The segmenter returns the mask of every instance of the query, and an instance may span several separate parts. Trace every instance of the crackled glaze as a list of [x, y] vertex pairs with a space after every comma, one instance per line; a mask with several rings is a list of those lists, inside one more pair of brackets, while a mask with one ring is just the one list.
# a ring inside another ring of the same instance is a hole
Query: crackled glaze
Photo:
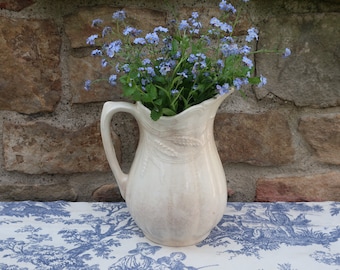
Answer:
[[[213, 125], [216, 112], [219, 106], [227, 95], [223, 95], [206, 101], [172, 117], [162, 117], [157, 121], [153, 121], [150, 117], [150, 111], [140, 103], [134, 104], [122, 102], [106, 102], [103, 108], [101, 122], [101, 129], [104, 147], [108, 161], [120, 188], [120, 192], [125, 199], [129, 210], [135, 221], [149, 239], [157, 243], [170, 246], [184, 246], [196, 244], [208, 236], [211, 230], [221, 220], [227, 199], [225, 174], [217, 151], [213, 135]], [[117, 161], [110, 133], [110, 125], [112, 117], [116, 112], [126, 112], [132, 114], [137, 120], [140, 131], [139, 143], [132, 165], [128, 174], [123, 173]]]

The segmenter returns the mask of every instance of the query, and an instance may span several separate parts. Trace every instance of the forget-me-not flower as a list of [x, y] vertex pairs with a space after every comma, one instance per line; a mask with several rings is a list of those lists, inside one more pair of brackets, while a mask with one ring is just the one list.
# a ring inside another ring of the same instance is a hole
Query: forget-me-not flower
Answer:
[[96, 49], [92, 51], [91, 54], [93, 56], [102, 56], [102, 51], [98, 49]]
[[98, 18], [99, 19], [94, 19], [92, 22], [91, 27], [95, 27], [103, 23], [103, 20]]
[[186, 21], [188, 20], [182, 20], [178, 27], [180, 31], [181, 30], [185, 30], [189, 28], [190, 28], [190, 26], [188, 22]]
[[149, 33], [145, 36], [145, 40], [150, 44], [156, 44], [156, 46], [159, 42], [159, 38], [157, 34], [158, 33], [152, 32], [154, 33]]
[[267, 79], [263, 76], [262, 75], [261, 73], [260, 78], [260, 84], [259, 82], [258, 87], [262, 87], [263, 86], [267, 83]]
[[216, 85], [216, 89], [217, 89], [220, 95], [221, 95], [225, 94], [229, 92], [229, 85], [228, 83], [224, 83], [221, 87], [221, 85]]
[[116, 85], [117, 75], [113, 74], [111, 76], [110, 74], [109, 80], [109, 84], [113, 86], [115, 86]]
[[86, 43], [87, 44], [91, 45], [95, 45], [95, 41], [98, 37], [98, 35], [96, 34], [92, 35], [91, 36], [87, 38]]
[[87, 91], [91, 90], [90, 89], [91, 84], [91, 80], [86, 80], [84, 85], [84, 89]]
[[115, 53], [119, 52], [121, 50], [121, 46], [122, 44], [121, 40], [117, 40], [112, 42], [107, 46], [106, 51], [107, 49], [107, 54], [110, 58], [114, 57]]
[[222, 0], [219, 5], [220, 9], [224, 11], [231, 11], [232, 13], [236, 13], [236, 9], [235, 8], [232, 4], [228, 3], [227, 4], [225, 0]]
[[291, 55], [291, 50], [288, 48], [286, 48], [284, 52], [283, 57], [285, 58]]
[[254, 67], [253, 66], [253, 64], [252, 60], [245, 56], [243, 56], [242, 61], [250, 68]]
[[133, 42], [134, 44], [138, 44], [142, 45], [146, 44], [146, 40], [144, 38], [138, 37], [140, 38], [135, 38]]
[[114, 12], [112, 16], [113, 19], [120, 21], [124, 21], [126, 17], [126, 14], [124, 10], [122, 10], [120, 11]]
[[247, 30], [248, 34], [245, 39], [248, 42], [250, 42], [255, 39], [258, 40], [258, 30], [255, 28], [253, 27]]

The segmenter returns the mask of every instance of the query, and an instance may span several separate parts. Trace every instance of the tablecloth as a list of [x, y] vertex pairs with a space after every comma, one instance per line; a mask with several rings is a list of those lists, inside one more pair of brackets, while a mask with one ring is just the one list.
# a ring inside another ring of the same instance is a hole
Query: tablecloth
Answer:
[[23, 201], [21, 202], [0, 202], [0, 269], [23, 270], [33, 269], [46, 270], [116, 269], [120, 270], [133, 269], [158, 269], [193, 270], [200, 269], [215, 270], [219, 269], [266, 270], [317, 270], [340, 269], [340, 202], [276, 203], [228, 203], [222, 220], [212, 231], [208, 238], [194, 246], [177, 248], [161, 246], [146, 239], [131, 217], [125, 203], [73, 202], [58, 201], [54, 202], [43, 202]]

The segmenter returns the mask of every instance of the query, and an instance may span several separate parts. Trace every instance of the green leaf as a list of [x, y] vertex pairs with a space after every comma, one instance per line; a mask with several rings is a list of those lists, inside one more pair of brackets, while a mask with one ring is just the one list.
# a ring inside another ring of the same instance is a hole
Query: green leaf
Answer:
[[149, 101], [151, 101], [157, 98], [157, 91], [156, 87], [152, 84], [150, 84], [146, 86], [146, 90], [147, 94], [150, 98], [151, 100]]
[[151, 110], [151, 112], [150, 117], [151, 115], [152, 120], [156, 121], [162, 116], [162, 112], [161, 111], [157, 111], [154, 109], [155, 110]]
[[131, 96], [136, 92], [138, 92], [138, 88], [135, 86], [131, 87], [127, 86], [123, 86], [123, 94], [128, 97]]
[[162, 110], [164, 115], [169, 116], [177, 115], [176, 114], [176, 112], [168, 108], [163, 108], [163, 110]]
[[259, 77], [251, 77], [253, 78], [248, 78], [249, 83], [252, 84], [259, 84], [261, 81]]
[[159, 98], [155, 100], [154, 103], [155, 104], [160, 106], [161, 104], [162, 106], [163, 100], [160, 98]]

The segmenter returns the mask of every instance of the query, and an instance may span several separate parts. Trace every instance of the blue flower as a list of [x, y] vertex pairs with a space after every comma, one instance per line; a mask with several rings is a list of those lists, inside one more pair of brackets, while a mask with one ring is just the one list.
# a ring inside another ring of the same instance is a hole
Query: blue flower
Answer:
[[101, 61], [101, 65], [103, 68], [107, 66], [108, 62], [107, 63], [106, 59], [102, 59]]
[[222, 86], [218, 85], [216, 85], [216, 89], [217, 89], [220, 95], [221, 95], [225, 94], [229, 92], [229, 85], [228, 83], [224, 83]]
[[154, 33], [149, 33], [145, 36], [145, 40], [150, 44], [156, 44], [156, 46], [159, 42], [159, 38], [157, 34], [158, 33], [152, 32]]
[[225, 0], [222, 0], [219, 5], [220, 9], [220, 10], [225, 11], [231, 11], [232, 13], [236, 13], [236, 11], [235, 7], [231, 4], [229, 3], [228, 5]]
[[170, 66], [166, 64], [163, 64], [159, 66], [159, 71], [161, 74], [161, 75], [165, 76], [167, 73], [171, 71], [171, 67]]
[[245, 45], [240, 49], [240, 53], [243, 54], [245, 54], [246, 55], [250, 53], [251, 49], [249, 46]]
[[258, 40], [258, 31], [257, 29], [253, 27], [254, 28], [251, 28], [247, 30], [248, 34], [245, 39], [248, 42], [250, 42], [255, 39]]
[[198, 63], [196, 62], [193, 66], [191, 72], [192, 74], [194, 79], [196, 79], [198, 74], [199, 74], [199, 71], [197, 69]]
[[291, 55], [291, 50], [288, 48], [286, 48], [284, 52], [283, 57], [285, 58]]
[[233, 38], [229, 36], [224, 36], [226, 37], [221, 38], [221, 43], [227, 43], [227, 42], [231, 43], [235, 43], [235, 42]]
[[193, 19], [197, 19], [199, 17], [199, 13], [197, 12], [192, 12], [191, 18], [192, 16]]
[[122, 10], [120, 11], [114, 12], [112, 16], [113, 19], [120, 21], [124, 21], [126, 17], [126, 14], [124, 10]]
[[196, 55], [192, 54], [190, 54], [187, 60], [189, 63], [193, 63], [197, 61], [198, 61], [198, 57]]
[[117, 40], [112, 42], [108, 45], [107, 50], [107, 54], [111, 59], [115, 54], [115, 53], [119, 52], [121, 50], [121, 46], [122, 44], [121, 40]]
[[109, 80], [109, 84], [113, 86], [115, 86], [116, 85], [117, 75], [113, 74], [111, 76], [110, 74]]
[[262, 76], [262, 73], [260, 76], [260, 84], [259, 82], [258, 87], [262, 87], [263, 86], [267, 83], [267, 79], [266, 78]]
[[233, 29], [232, 26], [226, 23], [222, 23], [220, 26], [220, 29], [225, 32], [230, 33], [234, 30]]
[[249, 82], [247, 78], [235, 78], [233, 82], [233, 85], [237, 88], [235, 89], [240, 90], [241, 86], [244, 85], [248, 84]]
[[181, 51], [177, 51], [173, 57], [175, 58], [173, 59], [179, 59], [180, 58], [182, 54]]
[[220, 27], [221, 23], [221, 22], [218, 18], [214, 17], [210, 19], [210, 24], [217, 27]]
[[104, 37], [110, 33], [112, 33], [113, 32], [111, 27], [107, 26], [102, 30], [102, 37]]
[[154, 31], [155, 32], [162, 32], [167, 33], [168, 31], [168, 29], [164, 27], [160, 26], [159, 26], [155, 28]]
[[188, 28], [190, 28], [190, 26], [188, 22], [186, 21], [188, 20], [182, 20], [178, 27], [178, 28], [180, 31], [185, 30]]
[[129, 27], [126, 27], [123, 31], [123, 35], [128, 36], [126, 35], [137, 36], [142, 32], [141, 30], [137, 30], [136, 28], [128, 26]]
[[153, 77], [157, 75], [156, 74], [153, 67], [147, 67], [146, 70], [149, 75]]
[[103, 23], [103, 20], [101, 19], [94, 19], [92, 22], [91, 27], [95, 27]]
[[222, 69], [224, 66], [224, 61], [222, 59], [218, 59], [216, 63], [219, 68]]
[[174, 95], [180, 92], [176, 89], [172, 89], [174, 90], [171, 90], [171, 94]]
[[253, 66], [253, 64], [252, 60], [245, 56], [243, 56], [242, 61], [250, 68], [254, 67]]
[[96, 49], [92, 51], [91, 54], [93, 56], [102, 56], [102, 51], [98, 49]]
[[199, 34], [200, 29], [202, 28], [202, 24], [199, 22], [195, 22], [197, 21], [193, 22], [193, 27], [190, 31], [190, 33], [195, 34]]
[[146, 40], [143, 38], [135, 38], [133, 42], [135, 44], [139, 44], [143, 45], [146, 44]]
[[84, 84], [84, 89], [87, 91], [91, 90], [90, 89], [91, 84], [91, 80], [86, 80]]
[[126, 73], [130, 72], [130, 68], [128, 64], [124, 64], [122, 67], [123, 71]]
[[188, 78], [188, 70], [187, 69], [182, 72], [177, 73], [177, 75], [181, 76], [185, 78]]
[[142, 60], [142, 64], [145, 66], [146, 65], [151, 64], [151, 60], [148, 58], [146, 58]]
[[220, 49], [222, 53], [225, 57], [227, 57], [231, 55], [235, 55], [240, 53], [239, 49], [238, 48], [237, 44], [231, 44], [225, 43], [221, 45], [221, 49]]
[[86, 43], [87, 44], [91, 45], [95, 45], [95, 39], [99, 38], [98, 37], [98, 36], [96, 33], [95, 35], [91, 35], [91, 36], [87, 38]]
[[207, 46], [210, 46], [211, 44], [211, 40], [208, 36], [204, 35], [202, 35], [201, 38], [205, 41]]

